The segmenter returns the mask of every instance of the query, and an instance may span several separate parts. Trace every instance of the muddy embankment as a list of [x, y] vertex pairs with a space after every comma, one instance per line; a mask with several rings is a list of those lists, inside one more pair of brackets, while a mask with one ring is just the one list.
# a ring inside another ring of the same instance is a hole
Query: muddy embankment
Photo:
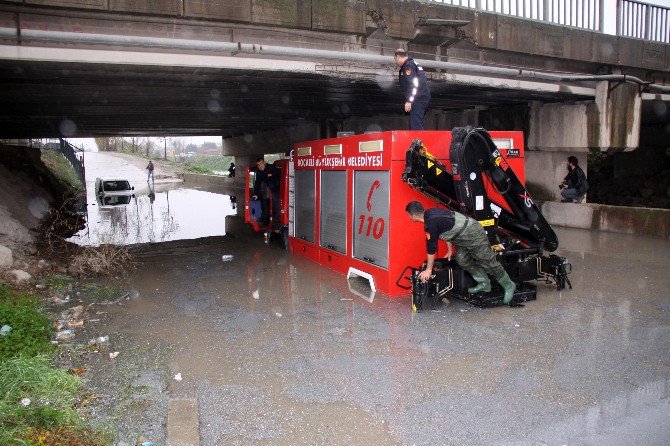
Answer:
[[34, 148], [2, 145], [0, 149], [0, 266], [5, 280], [19, 281], [27, 277], [22, 271], [33, 275], [44, 267], [45, 262], [40, 262], [37, 256], [37, 247], [42, 223], [49, 217], [51, 209], [60, 209], [71, 194], [67, 187], [58, 180], [42, 161], [40, 149]]

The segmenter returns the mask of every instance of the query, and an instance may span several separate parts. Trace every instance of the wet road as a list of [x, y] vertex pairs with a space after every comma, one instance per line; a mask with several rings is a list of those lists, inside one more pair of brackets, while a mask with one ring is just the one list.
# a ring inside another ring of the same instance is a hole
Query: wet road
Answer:
[[[573, 289], [560, 292], [540, 283], [537, 300], [521, 308], [475, 309], [455, 300], [437, 312], [413, 314], [408, 297], [388, 298], [378, 293], [370, 303], [350, 292], [344, 277], [275, 247], [263, 245], [261, 236], [251, 236], [234, 217], [227, 236], [194, 241], [172, 242], [141, 254], [142, 267], [127, 278], [141, 296], [129, 302], [112, 322], [111, 332], [120, 332], [146, 343], [166, 342], [174, 346], [169, 362], [174, 373], [182, 373], [183, 381], [170, 384], [170, 398], [197, 401], [201, 445], [292, 445], [296, 444], [409, 445], [553, 444], [657, 445], [670, 443], [670, 319], [669, 240], [557, 228], [561, 244], [558, 253], [571, 260]], [[233, 254], [233, 261], [222, 262], [223, 254]]]

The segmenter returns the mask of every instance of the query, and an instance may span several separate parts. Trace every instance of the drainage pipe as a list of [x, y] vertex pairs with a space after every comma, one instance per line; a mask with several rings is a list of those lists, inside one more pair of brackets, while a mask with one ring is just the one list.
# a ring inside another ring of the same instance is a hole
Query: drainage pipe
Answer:
[[[330, 59], [388, 65], [391, 60], [389, 56], [328, 50], [297, 48], [235, 42], [225, 42], [116, 35], [20, 29], [20, 42], [33, 41], [122, 46], [130, 47], [176, 49], [219, 52], [229, 52], [233, 54], [244, 54], [308, 58], [313, 59]], [[518, 78], [526, 78], [539, 79], [554, 82], [574, 82], [615, 81], [639, 84], [644, 91], [653, 91], [663, 93], [670, 93], [670, 86], [657, 85], [629, 75], [565, 75], [529, 70], [440, 61], [416, 59], [423, 67], [451, 71]], [[19, 29], [2, 27], [0, 31], [0, 38], [19, 38]]]

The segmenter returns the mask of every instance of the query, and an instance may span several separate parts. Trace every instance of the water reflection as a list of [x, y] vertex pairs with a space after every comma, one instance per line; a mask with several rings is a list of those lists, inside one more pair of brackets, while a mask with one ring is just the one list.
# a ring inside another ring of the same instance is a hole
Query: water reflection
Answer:
[[192, 239], [210, 236], [225, 235], [225, 216], [235, 215], [235, 206], [229, 196], [191, 189], [178, 189], [157, 191], [151, 183], [146, 193], [126, 196], [127, 200], [123, 203], [101, 203], [89, 199], [86, 216], [87, 226], [68, 240], [80, 245], [95, 246], [103, 244], [125, 245], [160, 242], [184, 239]]

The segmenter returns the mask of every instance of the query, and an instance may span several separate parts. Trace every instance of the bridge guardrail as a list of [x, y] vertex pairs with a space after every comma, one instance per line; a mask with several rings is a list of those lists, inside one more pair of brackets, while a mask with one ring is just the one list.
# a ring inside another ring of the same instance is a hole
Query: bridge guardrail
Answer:
[[660, 42], [670, 43], [670, 8], [648, 4], [632, 0], [617, 0], [617, 27], [616, 34], [619, 36], [631, 37]]
[[[429, 2], [469, 8], [483, 11], [529, 19], [548, 23], [585, 29], [598, 32], [605, 32], [605, 0], [428, 0]], [[634, 0], [617, 0], [616, 7], [616, 35], [666, 43], [670, 43], [670, 8], [666, 7], [653, 5]]]

